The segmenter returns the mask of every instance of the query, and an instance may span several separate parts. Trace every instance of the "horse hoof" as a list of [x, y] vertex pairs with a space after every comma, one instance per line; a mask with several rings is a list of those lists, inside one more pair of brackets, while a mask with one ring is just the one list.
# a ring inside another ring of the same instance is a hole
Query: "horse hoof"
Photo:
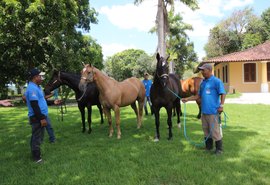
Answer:
[[171, 139], [172, 141], [172, 137], [171, 137], [166, 138], [170, 141]]
[[177, 124], [179, 129], [181, 128], [181, 123], [179, 123]]
[[155, 137], [154, 142], [159, 142], [159, 140], [160, 139], [156, 138]]
[[83, 129], [82, 132], [83, 134], [85, 131], [85, 129]]
[[88, 134], [91, 134], [92, 130], [93, 129], [89, 129], [88, 132]]
[[117, 139], [121, 139], [121, 136], [117, 136]]

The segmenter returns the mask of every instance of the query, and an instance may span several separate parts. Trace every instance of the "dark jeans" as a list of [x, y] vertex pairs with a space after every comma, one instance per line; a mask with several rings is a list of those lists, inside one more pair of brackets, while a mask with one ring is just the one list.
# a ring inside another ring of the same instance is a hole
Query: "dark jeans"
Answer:
[[40, 122], [36, 120], [31, 120], [30, 118], [30, 123], [32, 127], [32, 137], [31, 135], [30, 145], [32, 154], [33, 154], [38, 152], [40, 155], [40, 146], [44, 136], [44, 127], [41, 127], [41, 126]]
[[51, 122], [48, 116], [47, 115], [46, 121], [47, 119], [47, 124], [46, 129], [49, 136], [49, 140], [50, 142], [54, 142], [55, 140], [54, 130], [53, 129], [51, 125]]
[[147, 105], [147, 101], [148, 102], [151, 112], [151, 116], [153, 113], [152, 108], [152, 104], [150, 98], [151, 97], [145, 97], [144, 106], [145, 114], [148, 115]]

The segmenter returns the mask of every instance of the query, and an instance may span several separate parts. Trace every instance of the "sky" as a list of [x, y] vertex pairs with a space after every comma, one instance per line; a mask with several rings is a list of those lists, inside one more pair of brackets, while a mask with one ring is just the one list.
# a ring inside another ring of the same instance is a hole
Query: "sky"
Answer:
[[[150, 55], [155, 53], [158, 41], [156, 33], [152, 34], [148, 32], [155, 24], [157, 9], [157, 4], [158, 0], [146, 0], [141, 4], [137, 6], [133, 5], [134, 0], [90, 0], [90, 7], [94, 8], [99, 13], [98, 17], [98, 24], [91, 24], [91, 29], [89, 33], [83, 33], [86, 34], [90, 34], [102, 47], [104, 59], [126, 49], [141, 49]], [[205, 56], [204, 46], [207, 42], [209, 30], [222, 20], [223, 20], [231, 16], [232, 12], [236, 10], [242, 10], [246, 7], [250, 7], [253, 8], [253, 13], [261, 17], [262, 12], [269, 8], [270, 8], [270, 0], [198, 0], [200, 9], [193, 11], [179, 1], [175, 0], [175, 12], [181, 14], [184, 22], [193, 25], [193, 31], [186, 32], [191, 40], [194, 44], [194, 48], [200, 60]]]

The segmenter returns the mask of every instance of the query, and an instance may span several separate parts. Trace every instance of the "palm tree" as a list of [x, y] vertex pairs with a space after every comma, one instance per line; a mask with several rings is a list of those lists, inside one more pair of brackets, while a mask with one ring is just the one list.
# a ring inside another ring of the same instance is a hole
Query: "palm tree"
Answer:
[[[157, 28], [158, 38], [158, 45], [157, 49], [161, 56], [165, 57], [166, 53], [166, 32], [167, 34], [169, 29], [168, 20], [167, 5], [170, 5], [173, 10], [174, 8], [174, 0], [158, 0], [158, 7], [156, 19]], [[197, 9], [198, 7], [197, 0], [178, 0], [185, 4], [193, 10]], [[135, 0], [134, 3], [135, 4], [137, 5], [143, 2], [145, 0]], [[172, 71], [172, 69], [169, 70]]]

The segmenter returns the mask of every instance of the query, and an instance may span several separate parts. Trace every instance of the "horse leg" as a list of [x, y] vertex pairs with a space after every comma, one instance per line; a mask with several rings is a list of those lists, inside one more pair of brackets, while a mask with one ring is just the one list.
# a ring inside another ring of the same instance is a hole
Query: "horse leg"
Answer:
[[180, 112], [181, 108], [181, 104], [179, 99], [177, 99], [175, 105], [176, 112], [177, 116], [177, 123], [179, 130], [181, 127]]
[[109, 126], [109, 137], [112, 137], [113, 133], [113, 129], [112, 122], [111, 113], [110, 109], [106, 108], [108, 107], [103, 107], [103, 110], [107, 118]]
[[120, 108], [117, 106], [114, 107], [115, 118], [117, 130], [117, 139], [121, 139], [121, 135], [120, 122]]
[[[142, 124], [143, 118], [143, 111], [144, 101], [138, 101], [138, 107], [139, 105], [138, 112], [139, 110], [138, 114], [139, 112], [138, 119], [137, 125], [139, 129], [140, 128]], [[152, 115], [152, 111], [151, 109], [151, 113]], [[151, 108], [152, 110], [152, 107]]]
[[137, 128], [140, 128], [139, 122], [138, 111], [136, 104], [136, 102], [135, 102], [131, 104], [131, 106], [134, 111], [136, 115], [137, 121]]
[[167, 114], [168, 118], [167, 116], [167, 121], [169, 132], [168, 140], [171, 140], [172, 138], [172, 107], [170, 106], [168, 107], [166, 107]]
[[198, 104], [199, 112], [197, 116], [198, 119], [202, 118], [201, 117], [201, 106], [200, 101], [196, 100], [197, 106]]
[[88, 113], [88, 124], [89, 128], [88, 133], [89, 135], [92, 131], [91, 125], [92, 121], [91, 116], [92, 112], [92, 108], [91, 104], [89, 104], [87, 105]]
[[101, 119], [101, 124], [105, 123], [104, 122], [103, 116], [103, 112], [101, 104], [98, 104], [97, 106], [99, 110]]
[[81, 117], [82, 125], [83, 129], [82, 127], [82, 133], [84, 133], [86, 129], [85, 126], [85, 107], [81, 105], [78, 105], [79, 111], [80, 109]]
[[159, 129], [160, 121], [159, 119], [160, 115], [159, 116], [160, 107], [157, 107], [153, 106], [154, 113], [155, 117], [156, 133], [156, 135], [154, 141], [157, 142], [159, 141], [160, 137]]

